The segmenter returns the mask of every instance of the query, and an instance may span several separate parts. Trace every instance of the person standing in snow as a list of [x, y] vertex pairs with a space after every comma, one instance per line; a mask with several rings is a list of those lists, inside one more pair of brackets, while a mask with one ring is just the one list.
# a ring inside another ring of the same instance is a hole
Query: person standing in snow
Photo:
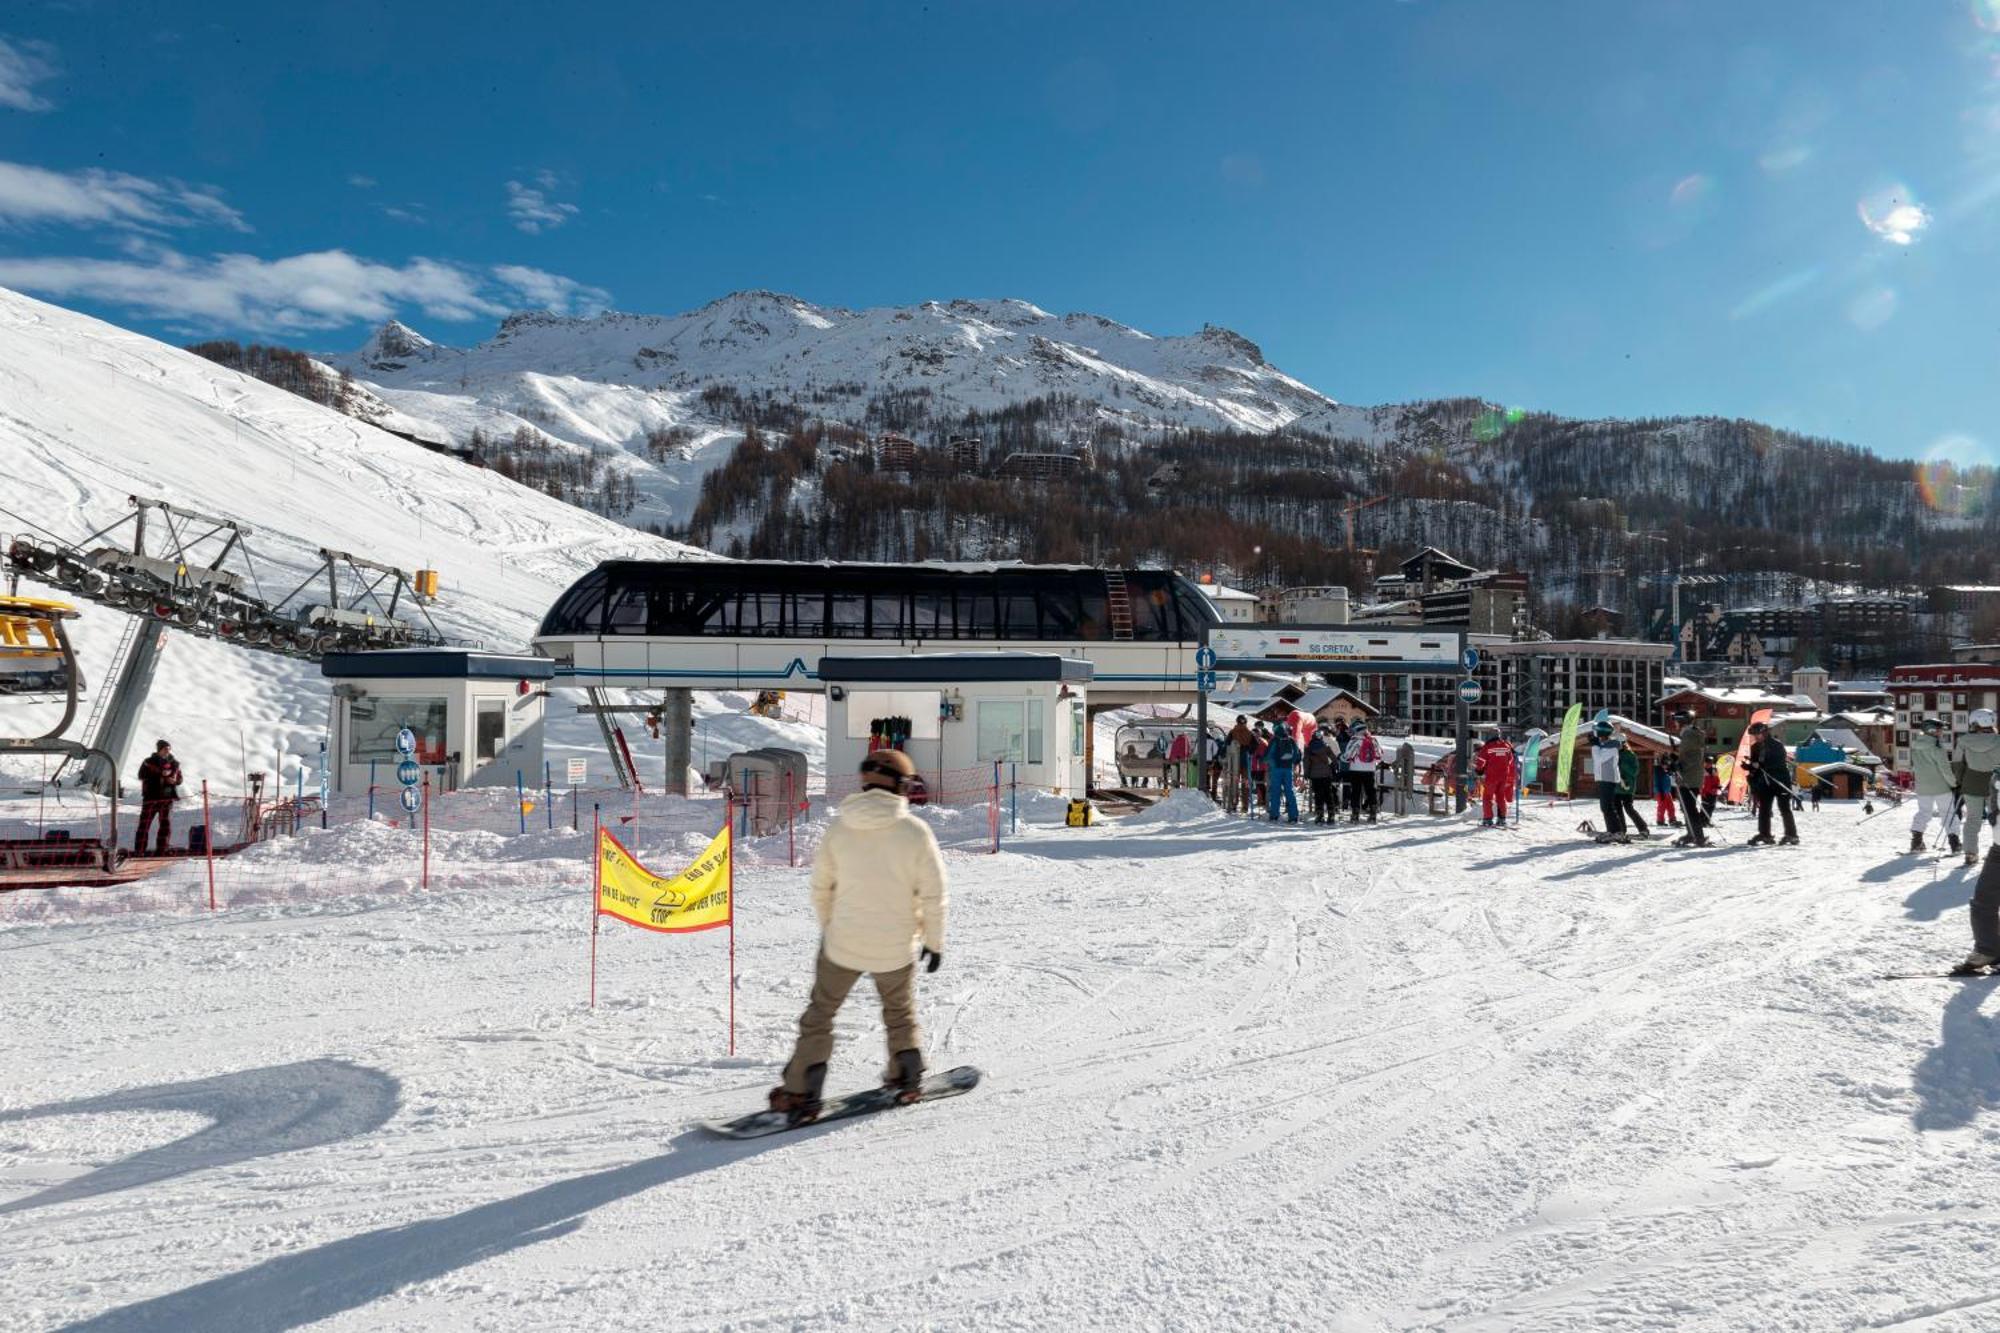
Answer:
[[1333, 732], [1330, 725], [1322, 723], [1305, 749], [1305, 773], [1310, 793], [1310, 810], [1313, 822], [1322, 825], [1333, 822], [1336, 811], [1333, 793], [1333, 784], [1337, 763], [1337, 756], [1332, 743]]
[[1497, 728], [1485, 731], [1482, 745], [1473, 757], [1474, 770], [1480, 775], [1482, 827], [1504, 827], [1508, 818], [1508, 806], [1514, 795], [1518, 773], [1514, 750], [1501, 736]]
[[1675, 845], [1704, 847], [1709, 845], [1707, 830], [1713, 801], [1709, 801], [1707, 810], [1702, 809], [1706, 782], [1711, 775], [1705, 755], [1705, 735], [1691, 712], [1680, 710], [1671, 720], [1677, 730], [1674, 762], [1677, 768], [1675, 779], [1685, 820], [1686, 831]]
[[914, 945], [926, 972], [937, 972], [943, 958], [947, 896], [944, 865], [930, 827], [911, 813], [905, 794], [917, 776], [913, 762], [901, 751], [885, 750], [869, 754], [860, 764], [862, 790], [844, 799], [814, 858], [810, 881], [813, 906], [822, 932], [809, 1004], [799, 1022], [799, 1039], [780, 1086], [770, 1091], [769, 1106], [801, 1124], [819, 1115], [828, 1060], [834, 1048], [834, 1017], [863, 973], [871, 976], [881, 1002], [889, 1055], [884, 1085], [895, 1089], [899, 1101], [912, 1102], [920, 1096], [924, 1067], [916, 1009]]
[[1781, 813], [1784, 831], [1781, 845], [1797, 845], [1799, 841], [1793, 811], [1794, 790], [1786, 778], [1790, 760], [1783, 744], [1765, 723], [1752, 723], [1749, 730], [1756, 738], [1747, 756], [1749, 790], [1758, 819], [1759, 833], [1750, 840], [1750, 845], [1772, 845], [1771, 817], [1774, 807]]
[[1653, 788], [1655, 804], [1654, 824], [1663, 827], [1677, 827], [1679, 823], [1674, 793], [1675, 775], [1675, 764], [1669, 757], [1662, 757], [1654, 763]]
[[1615, 736], [1619, 751], [1619, 800], [1628, 831], [1643, 839], [1650, 838], [1650, 828], [1640, 816], [1635, 804], [1635, 796], [1639, 789], [1640, 762], [1636, 753], [1630, 746], [1629, 739], [1623, 731], [1618, 731]]
[[1256, 739], [1245, 715], [1238, 714], [1228, 737], [1229, 766], [1228, 770], [1229, 798], [1228, 808], [1231, 813], [1249, 810], [1250, 770]]
[[1959, 742], [1953, 768], [1959, 793], [1963, 800], [1963, 832], [1965, 864], [1969, 867], [1978, 865], [1980, 830], [1996, 799], [1996, 770], [2000, 770], [2000, 733], [1996, 733], [1994, 710], [1980, 707], [1970, 714], [1968, 732]]
[[1714, 813], [1721, 795], [1721, 782], [1715, 759], [1710, 757], [1705, 763], [1704, 772], [1700, 783], [1701, 809], [1705, 826], [1712, 824]]
[[1351, 823], [1360, 823], [1364, 809], [1369, 823], [1376, 823], [1378, 806], [1376, 777], [1381, 758], [1380, 746], [1364, 721], [1357, 720], [1353, 725], [1342, 758], [1347, 774], [1347, 799]]
[[1611, 724], [1607, 720], [1595, 723], [1591, 753], [1591, 771], [1604, 824], [1603, 840], [1614, 842], [1629, 842], [1624, 822], [1620, 790], [1621, 780], [1620, 747]]
[[1973, 950], [1955, 970], [1954, 974], [1973, 974], [2000, 964], [2000, 856], [1989, 855], [1977, 880], [1969, 909], [1970, 922], [1974, 938]]
[[134, 848], [134, 855], [145, 855], [149, 828], [158, 820], [154, 855], [165, 855], [171, 842], [172, 806], [179, 798], [179, 790], [183, 780], [182, 771], [167, 739], [159, 739], [153, 754], [141, 762], [136, 773], [141, 786], [141, 806]]
[[1302, 757], [1300, 748], [1289, 726], [1280, 725], [1275, 731], [1266, 754], [1268, 791], [1267, 800], [1267, 819], [1272, 822], [1278, 821], [1281, 802], [1286, 810], [1286, 823], [1297, 824], [1299, 820], [1295, 783], [1296, 770]]

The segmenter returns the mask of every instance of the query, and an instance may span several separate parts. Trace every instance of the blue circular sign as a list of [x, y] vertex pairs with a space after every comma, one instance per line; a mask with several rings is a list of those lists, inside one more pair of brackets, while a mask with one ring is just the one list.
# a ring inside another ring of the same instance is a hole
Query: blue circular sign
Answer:
[[1478, 650], [1475, 646], [1467, 646], [1464, 650], [1461, 658], [1464, 670], [1469, 673], [1477, 670], [1481, 659]]
[[1458, 696], [1461, 701], [1468, 704], [1476, 703], [1480, 700], [1484, 692], [1478, 681], [1471, 679], [1467, 679], [1460, 682], [1458, 689]]
[[414, 814], [419, 810], [421, 803], [421, 795], [416, 787], [404, 787], [400, 794], [400, 802], [404, 811]]
[[1197, 650], [1195, 658], [1197, 669], [1205, 672], [1214, 670], [1218, 659], [1215, 651], [1208, 645], [1204, 645]]
[[406, 787], [415, 787], [421, 780], [421, 768], [414, 760], [405, 758], [397, 764], [396, 775], [399, 782]]
[[417, 739], [413, 730], [407, 727], [402, 727], [398, 732], [396, 738], [396, 746], [399, 753], [406, 756], [413, 755], [416, 747]]

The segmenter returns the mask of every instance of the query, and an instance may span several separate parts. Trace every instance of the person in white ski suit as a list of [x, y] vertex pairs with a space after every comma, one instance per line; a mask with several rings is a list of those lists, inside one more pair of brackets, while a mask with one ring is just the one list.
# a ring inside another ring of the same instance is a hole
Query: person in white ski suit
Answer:
[[1910, 763], [1916, 797], [1911, 829], [1912, 837], [1910, 852], [1914, 854], [1924, 851], [1926, 831], [1934, 815], [1944, 818], [1944, 830], [1953, 854], [1962, 851], [1959, 836], [1960, 823], [1957, 794], [1958, 780], [1953, 767], [1953, 757], [1942, 722], [1936, 718], [1921, 719], [1910, 743]]
[[1591, 751], [1591, 770], [1605, 827], [1603, 833], [1608, 840], [1625, 841], [1628, 836], [1622, 806], [1621, 746], [1609, 722], [1599, 722], [1594, 729], [1594, 741]]
[[1970, 730], [1959, 740], [1953, 766], [1957, 787], [1964, 803], [1963, 835], [1965, 863], [1968, 867], [1978, 865], [1980, 832], [1987, 811], [1995, 800], [1995, 771], [2000, 768], [2000, 733], [1996, 733], [1994, 710], [1982, 708], [1973, 711], [1969, 719]]
[[844, 799], [816, 854], [810, 876], [812, 904], [822, 932], [809, 1004], [799, 1022], [799, 1039], [780, 1086], [770, 1092], [770, 1109], [787, 1113], [797, 1123], [818, 1115], [827, 1065], [834, 1046], [833, 1019], [863, 973], [871, 975], [882, 1006], [889, 1056], [884, 1085], [897, 1089], [899, 1100], [914, 1100], [920, 1091], [924, 1069], [916, 1008], [914, 948], [920, 945], [923, 970], [935, 973], [943, 958], [947, 896], [945, 869], [930, 826], [911, 813], [905, 794], [917, 773], [911, 761], [900, 751], [872, 751], [860, 766], [862, 790]]

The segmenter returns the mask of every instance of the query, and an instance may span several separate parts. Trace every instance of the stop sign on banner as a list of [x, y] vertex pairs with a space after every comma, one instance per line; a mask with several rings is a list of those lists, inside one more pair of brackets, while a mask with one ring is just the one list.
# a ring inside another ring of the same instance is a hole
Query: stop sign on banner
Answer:
[[400, 793], [400, 802], [402, 807], [406, 812], [414, 814], [419, 810], [421, 803], [421, 796], [419, 790], [413, 786], [405, 786]]
[[406, 787], [414, 787], [421, 781], [421, 768], [413, 759], [404, 759], [398, 763], [396, 773], [399, 783]]

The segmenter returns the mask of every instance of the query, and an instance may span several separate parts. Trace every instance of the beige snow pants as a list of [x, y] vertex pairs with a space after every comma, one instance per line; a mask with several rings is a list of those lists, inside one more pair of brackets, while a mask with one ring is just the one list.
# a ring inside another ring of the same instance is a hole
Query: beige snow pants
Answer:
[[[783, 1086], [794, 1094], [809, 1091], [804, 1073], [814, 1065], [827, 1064], [834, 1047], [834, 1019], [862, 973], [831, 962], [822, 951], [817, 958], [814, 983], [807, 1008], [799, 1021], [800, 1035], [794, 1054], [784, 1073]], [[882, 1006], [889, 1057], [885, 1077], [893, 1075], [892, 1063], [897, 1052], [921, 1048], [921, 1036], [916, 1017], [915, 964], [891, 972], [871, 974]]]

